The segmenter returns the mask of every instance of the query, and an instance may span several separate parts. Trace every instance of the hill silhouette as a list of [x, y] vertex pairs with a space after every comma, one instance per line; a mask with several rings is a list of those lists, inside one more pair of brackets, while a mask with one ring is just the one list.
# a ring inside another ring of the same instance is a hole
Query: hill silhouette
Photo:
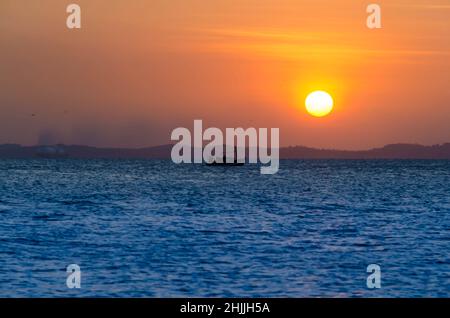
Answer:
[[[53, 158], [96, 159], [104, 158], [127, 159], [169, 159], [171, 151], [173, 145], [170, 144], [152, 147], [138, 148], [103, 148], [86, 146], [74, 145], [32, 146], [23, 146], [15, 144], [4, 144], [0, 146], [0, 158], [36, 158], [40, 157]], [[301, 146], [285, 147], [280, 148], [280, 158], [283, 159], [450, 159], [450, 143], [446, 143], [438, 145], [428, 146], [416, 144], [392, 144], [379, 148], [375, 148], [367, 150], [357, 151], [326, 149], [319, 149]]]
[[415, 144], [392, 144], [379, 148], [374, 148], [369, 150], [357, 151], [334, 150], [324, 149], [318, 149], [298, 146], [294, 147], [280, 148], [280, 157], [286, 159], [370, 159], [450, 159], [450, 143], [446, 143], [441, 145], [426, 146]]

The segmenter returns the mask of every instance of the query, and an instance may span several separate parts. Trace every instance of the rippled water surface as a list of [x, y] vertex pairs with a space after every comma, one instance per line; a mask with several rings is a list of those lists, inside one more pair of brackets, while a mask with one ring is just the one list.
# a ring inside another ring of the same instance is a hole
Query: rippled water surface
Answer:
[[[450, 297], [450, 161], [282, 161], [279, 173], [275, 175], [261, 175], [257, 166], [231, 167], [215, 167], [187, 165], [176, 166], [171, 161], [115, 160], [1, 160], [0, 168], [0, 297], [30, 296], [35, 297], [109, 296], [148, 297], [203, 296], [376, 297], [437, 296]], [[366, 287], [367, 267], [371, 263], [380, 264], [382, 273], [382, 289], [372, 291]], [[67, 289], [66, 284], [66, 266], [74, 262], [82, 269], [82, 289]]]

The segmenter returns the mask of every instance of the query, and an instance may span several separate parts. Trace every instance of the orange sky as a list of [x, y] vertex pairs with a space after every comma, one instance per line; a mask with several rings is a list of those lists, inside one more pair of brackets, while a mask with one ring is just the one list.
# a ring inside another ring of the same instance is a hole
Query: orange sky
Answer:
[[[169, 143], [171, 130], [179, 126], [191, 127], [194, 119], [203, 119], [204, 126], [231, 127], [280, 127], [281, 144], [346, 149], [363, 149], [399, 142], [431, 144], [450, 142], [450, 0], [392, 0], [386, 1], [332, 0], [94, 0], [1, 0], [0, 8], [0, 143], [35, 144], [39, 142], [136, 147]], [[314, 89], [325, 89], [335, 98], [335, 110], [327, 118], [314, 118], [306, 113], [303, 99]], [[366, 6], [373, 2], [382, 5], [383, 30], [369, 30], [366, 26]], [[66, 6], [74, 1], [82, 7], [82, 30], [66, 29]]]

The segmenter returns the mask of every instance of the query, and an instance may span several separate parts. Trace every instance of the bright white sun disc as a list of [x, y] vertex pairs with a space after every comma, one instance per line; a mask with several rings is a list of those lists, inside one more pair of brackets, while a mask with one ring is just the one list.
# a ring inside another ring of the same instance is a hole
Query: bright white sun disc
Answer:
[[307, 110], [310, 115], [317, 117], [322, 117], [328, 115], [332, 111], [333, 107], [333, 100], [330, 94], [324, 91], [316, 91], [309, 94], [306, 99], [305, 104]]

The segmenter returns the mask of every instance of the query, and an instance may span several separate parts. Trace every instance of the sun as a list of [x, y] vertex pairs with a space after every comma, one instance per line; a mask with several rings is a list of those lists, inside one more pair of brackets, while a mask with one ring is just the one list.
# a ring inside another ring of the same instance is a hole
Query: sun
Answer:
[[315, 117], [323, 117], [327, 115], [332, 111], [334, 102], [330, 94], [324, 91], [314, 91], [308, 95], [305, 101], [305, 105], [308, 113]]

